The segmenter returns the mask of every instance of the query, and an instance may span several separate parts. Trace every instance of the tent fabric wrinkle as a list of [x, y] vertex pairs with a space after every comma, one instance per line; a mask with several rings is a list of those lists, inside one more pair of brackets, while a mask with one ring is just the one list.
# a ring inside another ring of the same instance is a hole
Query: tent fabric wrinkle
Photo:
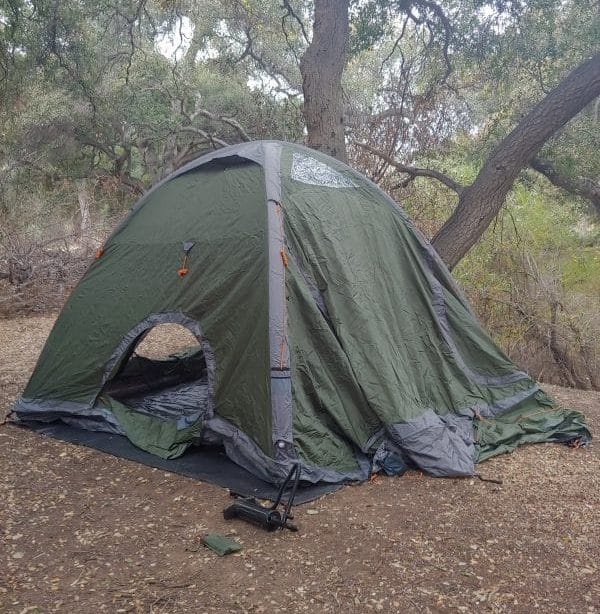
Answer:
[[[221, 446], [229, 459], [268, 483], [280, 483], [295, 463], [300, 463], [302, 481], [338, 483], [366, 480], [373, 470], [398, 476], [412, 466], [435, 476], [469, 476], [475, 473], [475, 464], [525, 443], [587, 441], [592, 437], [580, 412], [559, 408], [489, 337], [441, 259], [399, 205], [369, 180], [340, 161], [298, 145], [276, 141], [259, 141], [224, 147], [190, 162], [149, 190], [112, 234], [67, 301], [52, 330], [28, 384], [13, 410], [12, 419], [27, 424], [59, 421], [77, 428], [123, 435], [141, 449], [167, 460], [183, 456], [191, 446]], [[168, 323], [182, 325], [195, 336], [196, 346], [162, 360], [138, 357], [135, 349], [154, 327]]]

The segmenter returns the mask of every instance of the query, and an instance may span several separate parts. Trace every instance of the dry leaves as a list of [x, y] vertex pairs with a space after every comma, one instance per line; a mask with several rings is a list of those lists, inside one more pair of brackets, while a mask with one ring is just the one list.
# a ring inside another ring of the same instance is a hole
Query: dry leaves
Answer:
[[[55, 441], [11, 426], [0, 427], [0, 612], [31, 614], [42, 612], [100, 612], [163, 613], [186, 612], [441, 612], [599, 612], [600, 597], [600, 457], [596, 444], [582, 451], [558, 445], [529, 446], [480, 466], [486, 476], [503, 478], [502, 486], [473, 480], [434, 479], [414, 473], [346, 488], [295, 511], [300, 533], [268, 533], [240, 521], [224, 522], [221, 511], [230, 501], [225, 490], [97, 452]], [[6, 411], [25, 382], [52, 324], [52, 317], [0, 321], [0, 411]], [[563, 403], [586, 412], [594, 432], [600, 432], [600, 394], [547, 387]], [[242, 553], [221, 558], [199, 546], [202, 534], [212, 531], [230, 534], [245, 547]]]

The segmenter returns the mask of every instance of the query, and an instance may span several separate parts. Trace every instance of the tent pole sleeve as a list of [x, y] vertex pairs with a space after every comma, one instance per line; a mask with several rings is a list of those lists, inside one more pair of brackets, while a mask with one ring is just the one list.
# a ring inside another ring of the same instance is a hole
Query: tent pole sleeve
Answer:
[[269, 323], [272, 419], [272, 436], [276, 457], [289, 459], [293, 456], [292, 403], [290, 364], [290, 355], [288, 341], [286, 297], [286, 272], [287, 258], [285, 248], [284, 223], [284, 213], [282, 205], [280, 166], [281, 146], [277, 143], [265, 143], [264, 166], [267, 207], [269, 269]]

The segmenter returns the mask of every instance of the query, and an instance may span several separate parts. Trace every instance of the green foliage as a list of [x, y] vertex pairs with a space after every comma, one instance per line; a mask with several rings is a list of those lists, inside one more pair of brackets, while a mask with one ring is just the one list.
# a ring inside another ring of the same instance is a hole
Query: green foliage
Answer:
[[386, 0], [372, 0], [368, 2], [361, 2], [355, 3], [351, 8], [351, 34], [349, 44], [349, 51], [351, 55], [355, 55], [361, 52], [371, 49], [376, 46], [385, 34], [389, 30], [388, 23], [390, 16], [390, 3]]
[[[455, 78], [476, 83], [474, 87], [461, 90], [471, 110], [473, 124], [480, 138], [471, 140], [471, 155], [477, 155], [482, 161], [497, 142], [511, 130], [526, 111], [537, 102], [574, 67], [600, 49], [600, 20], [597, 3], [593, 0], [570, 0], [558, 2], [554, 0], [537, 0], [524, 4], [518, 15], [493, 31], [489, 39], [490, 48], [485, 49], [475, 46], [467, 49]], [[590, 108], [575, 118], [544, 147], [539, 156], [552, 160], [555, 167], [571, 177], [598, 177], [600, 173], [600, 160], [597, 124], [597, 110]]]
[[[23, 205], [14, 195], [23, 188], [33, 192], [41, 199], [50, 199], [48, 192], [58, 179], [73, 187], [68, 203], [77, 208], [73, 180], [90, 178], [96, 187], [95, 201], [102, 203], [105, 195], [125, 205], [151, 183], [203, 151], [245, 138], [276, 137], [294, 139], [301, 135], [301, 110], [293, 99], [281, 99], [251, 85], [256, 66], [234, 61], [244, 52], [230, 40], [236, 33], [222, 24], [225, 16], [234, 22], [235, 10], [222, 12], [220, 2], [161, 4], [152, 1], [120, 0], [116, 3], [106, 0], [57, 3], [50, 0], [37, 0], [31, 4], [16, 0], [0, 12], [0, 66], [4, 71], [0, 101], [0, 164], [5, 168], [1, 206], [6, 210]], [[167, 33], [174, 40], [163, 54], [157, 46]], [[111, 177], [120, 184], [120, 193], [115, 192]], [[261, 4], [263, 13], [269, 4]]]
[[594, 297], [600, 296], [600, 247], [583, 247], [577, 250], [563, 265], [562, 283], [567, 291], [576, 291]]
[[576, 203], [570, 202], [558, 191], [535, 179], [516, 184], [506, 207], [495, 224], [454, 271], [475, 306], [477, 312], [502, 346], [535, 376], [550, 381], [581, 387], [598, 386], [600, 374], [600, 321], [598, 311], [598, 298], [600, 294], [600, 237], [597, 226], [589, 222], [582, 224], [581, 210]]

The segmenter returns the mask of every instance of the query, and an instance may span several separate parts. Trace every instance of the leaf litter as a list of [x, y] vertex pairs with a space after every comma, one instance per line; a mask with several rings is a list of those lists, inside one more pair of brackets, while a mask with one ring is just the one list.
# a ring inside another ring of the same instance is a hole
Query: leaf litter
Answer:
[[[5, 425], [0, 428], [0, 607], [1, 613], [90, 612], [172, 613], [177, 612], [372, 612], [409, 611], [432, 612], [600, 612], [600, 455], [595, 442], [584, 450], [549, 444], [522, 447], [513, 454], [495, 458], [479, 466], [482, 476], [501, 479], [502, 484], [470, 480], [435, 479], [413, 471], [400, 478], [383, 478], [343, 489], [295, 511], [300, 533], [268, 533], [249, 524], [223, 521], [222, 510], [229, 502], [227, 490]], [[0, 417], [4, 416], [26, 382], [55, 318], [50, 316], [0, 320]], [[561, 404], [584, 411], [594, 433], [600, 432], [600, 393], [546, 386]], [[235, 537], [244, 550], [221, 558], [202, 547], [201, 539], [209, 531]]]

